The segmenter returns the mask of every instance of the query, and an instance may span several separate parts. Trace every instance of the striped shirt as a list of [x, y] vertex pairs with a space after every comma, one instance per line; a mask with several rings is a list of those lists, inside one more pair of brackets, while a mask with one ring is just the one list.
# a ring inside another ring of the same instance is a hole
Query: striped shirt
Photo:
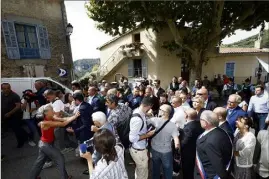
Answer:
[[94, 170], [90, 175], [90, 179], [128, 179], [127, 170], [126, 172], [124, 161], [124, 148], [121, 146], [117, 145], [115, 147], [117, 154], [118, 157], [116, 161], [110, 161], [108, 166], [107, 163], [102, 157], [100, 160], [99, 160]]

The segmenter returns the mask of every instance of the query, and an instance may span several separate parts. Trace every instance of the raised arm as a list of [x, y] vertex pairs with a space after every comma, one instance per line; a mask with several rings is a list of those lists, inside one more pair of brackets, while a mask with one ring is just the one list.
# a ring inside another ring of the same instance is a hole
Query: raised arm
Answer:
[[66, 118], [63, 118], [64, 121], [63, 122], [55, 121], [42, 121], [40, 124], [41, 128], [43, 129], [51, 127], [64, 127], [70, 123], [71, 122], [75, 120], [80, 114], [78, 111], [74, 116]]

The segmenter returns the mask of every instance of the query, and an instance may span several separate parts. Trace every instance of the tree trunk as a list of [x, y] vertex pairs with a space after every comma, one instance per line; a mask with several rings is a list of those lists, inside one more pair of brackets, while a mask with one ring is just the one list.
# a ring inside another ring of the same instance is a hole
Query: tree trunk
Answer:
[[201, 50], [196, 50], [192, 53], [191, 54], [192, 65], [193, 64], [191, 67], [190, 72], [190, 78], [189, 83], [192, 84], [194, 83], [195, 79], [202, 79], [202, 67], [204, 60], [204, 56]]

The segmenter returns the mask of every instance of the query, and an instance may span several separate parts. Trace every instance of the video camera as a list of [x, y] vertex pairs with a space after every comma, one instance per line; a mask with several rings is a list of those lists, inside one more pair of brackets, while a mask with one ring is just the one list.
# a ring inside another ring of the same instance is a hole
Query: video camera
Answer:
[[23, 99], [24, 99], [28, 102], [33, 102], [37, 100], [37, 97], [35, 93], [33, 93], [33, 91], [29, 89], [24, 91], [23, 92], [23, 97], [22, 95]]

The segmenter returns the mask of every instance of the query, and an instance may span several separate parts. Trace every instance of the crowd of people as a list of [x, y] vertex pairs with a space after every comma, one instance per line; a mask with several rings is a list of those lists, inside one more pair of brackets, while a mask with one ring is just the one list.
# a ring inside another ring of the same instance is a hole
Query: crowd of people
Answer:
[[[204, 80], [195, 80], [193, 88], [188, 86], [188, 82], [181, 77], [173, 77], [168, 87], [163, 89], [160, 80], [145, 80], [133, 85], [129, 83], [127, 78], [123, 77], [117, 82], [109, 83], [104, 80], [99, 83], [91, 80], [86, 87], [82, 87], [80, 83], [75, 81], [71, 84], [73, 92], [64, 94], [61, 90], [51, 89], [45, 81], [39, 80], [35, 82], [36, 93], [29, 89], [24, 90], [22, 99], [12, 90], [10, 84], [6, 83], [1, 84], [2, 95], [2, 114], [3, 132], [10, 126], [15, 134], [17, 141], [17, 147], [21, 148], [26, 142], [33, 147], [38, 143], [39, 151], [38, 156], [30, 172], [30, 179], [39, 178], [41, 170], [55, 165], [60, 172], [60, 179], [72, 178], [66, 171], [64, 159], [64, 154], [75, 150], [75, 155], [87, 159], [88, 169], [82, 172], [92, 178], [114, 178], [119, 179], [128, 178], [126, 167], [125, 156], [130, 155], [133, 162], [127, 163], [135, 166], [135, 179], [146, 179], [150, 175], [153, 179], [157, 179], [162, 176], [167, 179], [180, 176], [185, 179], [199, 178], [204, 179], [222, 178], [251, 179], [258, 178], [269, 179], [269, 132], [268, 125], [269, 99], [264, 84], [252, 85], [247, 78], [242, 86], [235, 84], [232, 78], [226, 79], [218, 75], [211, 83], [205, 75]], [[216, 101], [212, 94], [213, 87], [218, 91], [220, 99], [224, 99], [225, 105]], [[26, 124], [29, 130], [25, 131], [21, 124]], [[87, 146], [87, 150], [83, 151], [81, 146]]]

